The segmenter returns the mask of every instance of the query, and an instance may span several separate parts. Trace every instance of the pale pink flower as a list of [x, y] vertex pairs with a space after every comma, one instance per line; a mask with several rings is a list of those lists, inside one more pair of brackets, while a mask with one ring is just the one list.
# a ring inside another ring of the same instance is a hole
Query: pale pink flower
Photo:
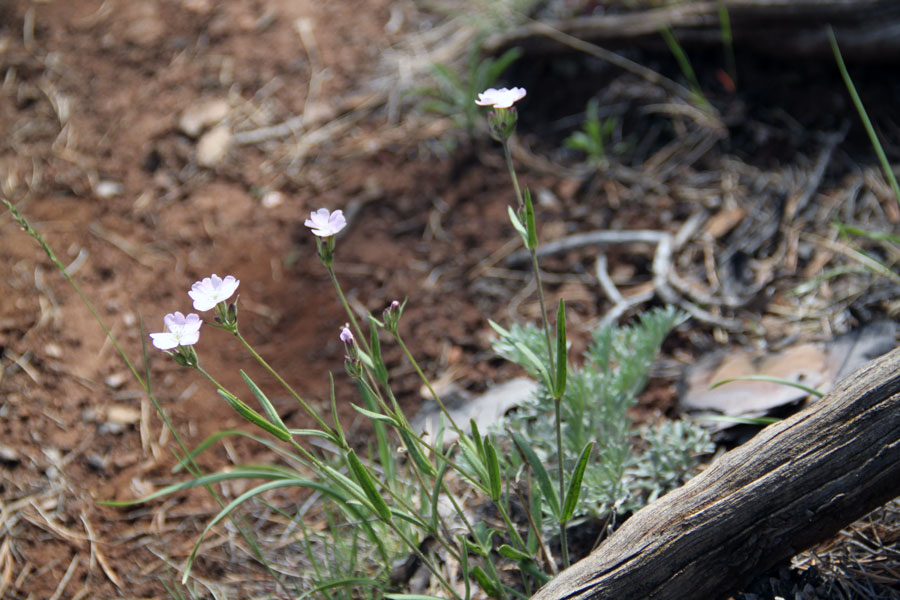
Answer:
[[354, 337], [348, 327], [344, 326], [341, 330], [339, 337], [342, 342], [348, 345], [352, 345], [354, 342]]
[[523, 88], [515, 87], [511, 89], [503, 88], [500, 89], [490, 88], [479, 94], [475, 102], [478, 106], [491, 106], [498, 109], [506, 109], [512, 107], [513, 104], [525, 97], [527, 91]]
[[196, 310], [201, 311], [206, 311], [211, 309], [221, 302], [225, 301], [233, 295], [239, 285], [239, 281], [232, 276], [228, 275], [223, 279], [214, 274], [210, 276], [194, 283], [191, 288], [188, 294], [193, 300], [193, 305]]
[[341, 209], [330, 213], [325, 207], [310, 213], [310, 218], [305, 220], [304, 225], [310, 228], [313, 234], [317, 236], [327, 238], [335, 235], [346, 227], [347, 223]]
[[180, 346], [189, 346], [195, 344], [199, 338], [199, 332], [202, 322], [197, 314], [192, 313], [186, 316], [177, 312], [165, 315], [164, 322], [167, 332], [149, 334], [155, 347], [161, 350], [170, 350]]

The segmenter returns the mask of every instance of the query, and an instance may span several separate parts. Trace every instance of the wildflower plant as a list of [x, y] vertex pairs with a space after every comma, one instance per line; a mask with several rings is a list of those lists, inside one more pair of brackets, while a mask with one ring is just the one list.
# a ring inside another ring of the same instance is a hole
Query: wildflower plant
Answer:
[[[531, 255], [541, 313], [541, 325], [492, 325], [499, 335], [495, 348], [499, 354], [523, 366], [541, 384], [535, 397], [503, 422], [503, 427], [481, 432], [475, 422], [457, 423], [401, 336], [399, 326], [407, 301], [394, 301], [377, 317], [369, 313], [361, 324], [347, 302], [333, 267], [338, 248], [338, 235], [348, 225], [342, 211], [322, 208], [311, 213], [305, 224], [315, 238], [320, 261], [328, 273], [349, 321], [334, 334], [345, 347], [344, 366], [361, 398], [352, 408], [373, 422], [374, 438], [367, 449], [349, 438], [339, 418], [333, 387], [329, 415], [322, 412], [293, 389], [240, 333], [236, 292], [240, 283], [235, 277], [211, 275], [193, 284], [187, 294], [197, 312], [213, 314], [206, 322], [196, 313], [171, 312], [164, 317], [165, 331], [150, 334], [152, 345], [203, 376], [229, 405], [257, 429], [249, 432], [218, 432], [189, 452], [181, 441], [180, 468], [191, 471], [193, 477], [131, 502], [107, 503], [120, 506], [145, 502], [203, 485], [216, 496], [213, 485], [232, 479], [260, 481], [229, 502], [220, 499], [221, 511], [207, 524], [183, 570], [183, 582], [188, 580], [203, 537], [224, 518], [232, 519], [253, 548], [258, 548], [232, 512], [246, 502], [277, 488], [299, 488], [321, 496], [328, 532], [313, 532], [300, 521], [302, 539], [297, 542], [309, 558], [311, 586], [290, 591], [302, 596], [403, 598], [404, 578], [392, 577], [391, 566], [410, 557], [429, 573], [432, 595], [416, 594], [416, 598], [438, 597], [469, 600], [477, 588], [496, 600], [527, 597], [570, 561], [566, 527], [580, 518], [629, 510], [685, 480], [696, 466], [696, 455], [709, 450], [707, 438], [687, 425], [640, 434], [647, 449], [637, 456], [630, 444], [634, 434], [625, 412], [646, 381], [648, 369], [665, 334], [685, 318], [669, 308], [646, 314], [633, 328], [606, 328], [596, 332], [581, 367], [569, 365], [565, 302], [560, 302], [551, 322], [545, 302], [538, 264], [535, 213], [530, 193], [519, 186], [509, 147], [519, 117], [514, 104], [527, 95], [523, 88], [483, 90], [473, 105], [491, 107], [488, 119], [492, 136], [502, 145], [516, 200], [508, 210], [511, 223]], [[289, 428], [260, 386], [241, 370], [248, 394], [228, 389], [205, 369], [195, 349], [203, 323], [235, 337], [312, 419], [311, 428]], [[394, 393], [381, 350], [382, 338], [398, 346], [443, 413], [441, 425], [432, 437], [413, 430]], [[218, 440], [231, 435], [248, 436], [285, 458], [285, 464], [237, 466], [221, 473], [204, 474], [193, 460]], [[498, 518], [490, 523], [475, 518], [472, 508], [489, 502]], [[525, 522], [513, 516], [520, 506], [525, 508]], [[33, 232], [10, 204], [6, 204], [27, 230]], [[52, 253], [37, 233], [32, 233], [53, 259]], [[150, 386], [132, 369], [152, 399]], [[456, 441], [443, 443], [448, 428]], [[168, 426], [164, 409], [153, 400]]]
[[479, 109], [475, 102], [477, 94], [493, 85], [506, 69], [523, 54], [520, 48], [511, 48], [497, 58], [490, 57], [482, 58], [479, 49], [479, 42], [475, 41], [468, 55], [465, 73], [461, 76], [445, 65], [435, 64], [431, 66], [431, 74], [435, 86], [416, 88], [410, 92], [424, 98], [420, 105], [422, 110], [450, 117], [453, 121], [456, 128], [472, 137], [480, 125], [482, 117]]

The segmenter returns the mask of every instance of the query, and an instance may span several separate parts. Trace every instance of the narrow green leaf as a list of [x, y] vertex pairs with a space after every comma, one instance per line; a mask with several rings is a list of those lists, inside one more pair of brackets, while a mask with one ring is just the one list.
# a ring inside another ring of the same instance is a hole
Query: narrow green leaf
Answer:
[[236, 508], [249, 499], [266, 491], [284, 487], [307, 487], [319, 492], [333, 501], [344, 511], [364, 528], [368, 537], [375, 545], [380, 555], [385, 562], [389, 561], [382, 538], [376, 533], [367, 519], [353, 505], [348, 503], [346, 497], [329, 487], [303, 478], [293, 478], [288, 480], [265, 483], [240, 495], [223, 508], [207, 525], [199, 537], [189, 558], [182, 579], [182, 583], [186, 583], [189, 577], [192, 565], [205, 535], [218, 523]]
[[470, 427], [471, 435], [475, 445], [479, 459], [482, 461], [484, 460], [485, 454], [482, 437], [481, 437], [477, 423], [474, 419], [470, 419]]
[[578, 459], [567, 490], [560, 522], [565, 523], [569, 521], [572, 517], [576, 508], [581, 489], [582, 481], [594, 444], [591, 440], [583, 449]]
[[900, 236], [895, 235], [887, 232], [869, 231], [853, 226], [840, 223], [835, 223], [839, 232], [843, 235], [853, 235], [867, 238], [876, 241], [884, 241], [896, 244], [900, 244]]
[[398, 431], [408, 451], [410, 456], [420, 471], [431, 477], [437, 476], [437, 471], [423, 453], [420, 445], [420, 441], [407, 431], [402, 429]]
[[537, 248], [537, 237], [535, 219], [534, 209], [529, 188], [525, 188], [524, 195], [526, 228], [525, 245], [528, 249], [532, 250]]
[[291, 439], [291, 435], [289, 431], [278, 427], [267, 420], [242, 401], [233, 395], [222, 390], [216, 390], [240, 415], [253, 424], [263, 429], [283, 441], [287, 441]]
[[211, 474], [168, 486], [141, 498], [127, 501], [99, 501], [98, 503], [105, 506], [124, 507], [149, 502], [158, 498], [196, 487], [217, 483], [221, 481], [236, 479], [266, 479], [281, 480], [294, 475], [269, 469], [255, 468], [241, 468], [233, 471], [223, 472]]
[[794, 381], [787, 379], [763, 375], [747, 375], [743, 376], [723, 379], [712, 384], [709, 389], [714, 389], [725, 384], [736, 381], [761, 381], [779, 384], [799, 389], [819, 398], [823, 397], [824, 393], [816, 389]]
[[561, 516], [559, 495], [550, 478], [543, 464], [529, 444], [518, 432], [510, 431], [513, 440], [519, 450], [529, 464], [537, 479], [543, 496], [547, 502], [552, 515], [557, 519]]
[[488, 483], [490, 491], [490, 497], [495, 502], [499, 502], [502, 492], [502, 481], [500, 473], [499, 461], [493, 444], [487, 437], [484, 441], [485, 458], [489, 479]]
[[346, 457], [347, 463], [357, 482], [360, 486], [377, 514], [383, 521], [388, 522], [392, 521], [391, 511], [377, 489], [373, 479], [367, 468], [361, 462], [354, 451], [352, 449], [347, 452]]
[[554, 397], [559, 400], [564, 396], [567, 382], [567, 351], [566, 324], [565, 305], [564, 300], [560, 300], [558, 309], [557, 322], [557, 331], [556, 378], [554, 392]]
[[435, 477], [434, 487], [432, 491], [431, 502], [431, 531], [438, 531], [439, 523], [438, 500], [439, 502], [441, 489], [443, 485], [443, 478], [449, 468], [449, 463], [442, 461]]
[[289, 431], [278, 414], [272, 403], [262, 391], [243, 370], [239, 370], [244, 381], [253, 394], [260, 403], [263, 408], [271, 423], [286, 433]]
[[370, 348], [374, 365], [374, 374], [376, 379], [384, 385], [388, 385], [388, 373], [381, 354], [380, 341], [378, 333], [378, 323], [371, 314], [369, 315], [370, 327]]
[[330, 395], [330, 399], [332, 418], [335, 429], [335, 433], [336, 439], [332, 440], [341, 448], [347, 447], [346, 439], [340, 423], [336, 402], [336, 398], [334, 386], [333, 374], [329, 371]]
[[499, 588], [496, 583], [491, 580], [482, 568], [477, 564], [471, 571], [472, 575], [486, 594], [492, 598], [499, 599], [500, 595]]
[[353, 404], [350, 405], [358, 412], [366, 416], [375, 421], [387, 423], [399, 429], [399, 423], [393, 417], [377, 412], [372, 411]]
[[504, 557], [515, 560], [532, 560], [532, 556], [522, 551], [512, 547], [507, 544], [502, 544], [498, 549], [499, 554]]

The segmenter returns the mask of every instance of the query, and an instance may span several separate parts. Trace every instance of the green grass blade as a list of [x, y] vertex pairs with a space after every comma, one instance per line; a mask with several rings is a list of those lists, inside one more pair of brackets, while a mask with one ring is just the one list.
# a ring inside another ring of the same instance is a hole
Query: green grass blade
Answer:
[[828, 26], [827, 31], [838, 68], [854, 104], [858, 112], [871, 143], [876, 153], [885, 176], [890, 184], [899, 205], [900, 203], [900, 188], [886, 155], [849, 74], [846, 67], [832, 28]]
[[816, 389], [788, 379], [781, 378], [763, 375], [748, 375], [746, 376], [736, 377], [720, 380], [712, 384], [709, 389], [714, 389], [728, 383], [736, 381], [761, 381], [779, 384], [796, 388], [806, 392], [819, 398], [823, 397], [824, 393]]
[[233, 479], [264, 479], [283, 480], [293, 474], [273, 470], [268, 468], [260, 469], [238, 469], [233, 471], [216, 473], [207, 475], [168, 486], [144, 497], [138, 499], [126, 501], [99, 501], [98, 503], [105, 506], [120, 507], [131, 506], [151, 501], [161, 497], [199, 486], [203, 486]]

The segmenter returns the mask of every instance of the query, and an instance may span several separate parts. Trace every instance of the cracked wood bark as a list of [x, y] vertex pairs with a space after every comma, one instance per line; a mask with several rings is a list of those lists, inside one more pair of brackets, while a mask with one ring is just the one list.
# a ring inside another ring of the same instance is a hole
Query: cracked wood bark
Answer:
[[832, 57], [825, 29], [829, 24], [834, 26], [835, 33], [845, 57], [884, 59], [900, 49], [900, 1], [888, 0], [700, 0], [666, 7], [527, 24], [484, 40], [484, 49], [493, 52], [515, 45], [523, 46], [533, 53], [560, 51], [566, 49], [554, 40], [553, 30], [602, 46], [615, 46], [648, 44], [663, 45], [659, 32], [662, 27], [670, 27], [682, 44], [700, 43], [722, 47], [722, 34], [718, 11], [721, 3], [728, 8], [735, 48], [753, 47], [758, 51], [783, 57], [794, 56]]
[[636, 513], [590, 555], [558, 575], [532, 598], [539, 600], [588, 599], [642, 600], [649, 599], [723, 598], [775, 564], [835, 535], [840, 529], [900, 494], [900, 349], [895, 349], [843, 380], [831, 393], [791, 418], [769, 426], [745, 444], [721, 456], [697, 477]]

